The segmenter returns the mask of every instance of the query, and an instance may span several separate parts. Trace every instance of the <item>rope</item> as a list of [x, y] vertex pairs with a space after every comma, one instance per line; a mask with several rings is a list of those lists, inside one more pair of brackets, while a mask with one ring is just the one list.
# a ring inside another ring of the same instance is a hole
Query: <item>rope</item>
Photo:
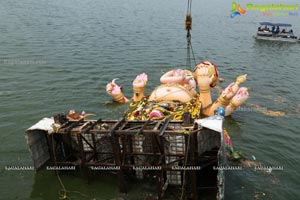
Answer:
[[[190, 142], [191, 134], [191, 130], [189, 130], [188, 139], [187, 149], [185, 157], [184, 166], [186, 166], [188, 157], [188, 153]], [[184, 170], [183, 175], [183, 181], [181, 191], [181, 195], [180, 200], [183, 200], [184, 193], [185, 189], [184, 190], [185, 184], [185, 180], [186, 180], [185, 178], [186, 174], [186, 170]]]
[[186, 67], [192, 70], [191, 61], [191, 52], [189, 51], [192, 51], [192, 53], [195, 66], [196, 64], [195, 55], [192, 47], [191, 38], [191, 32], [190, 32], [192, 28], [192, 23], [191, 10], [192, 0], [188, 0], [188, 4], [187, 9], [186, 19], [185, 23], [187, 32], [187, 54]]
[[[194, 52], [191, 41], [190, 43], [190, 47], [192, 51], [193, 58], [194, 62], [195, 67], [196, 65], [196, 61]], [[192, 68], [189, 69], [192, 71]]]
[[190, 49], [191, 40], [190, 42], [191, 39], [190, 32], [188, 29], [187, 38], [187, 54], [186, 67], [190, 69], [191, 70], [190, 54], [190, 51], [191, 47]]
[[[78, 191], [74, 191], [66, 190], [65, 186], [64, 185], [58, 172], [59, 171], [55, 169], [55, 174], [57, 175], [58, 179], [59, 182], [62, 188], [63, 189], [58, 190], [59, 199], [63, 200], [70, 199], [72, 198], [68, 197], [67, 193], [76, 193], [82, 196], [83, 197], [88, 198], [92, 200], [96, 199], [88, 195], [82, 193]], [[54, 162], [55, 166], [58, 166], [56, 160], [56, 154], [54, 142], [54, 136], [53, 136], [54, 134], [51, 135], [52, 139], [52, 150], [54, 158]]]
[[187, 68], [189, 68], [191, 72], [192, 70], [191, 61], [191, 57], [190, 53], [191, 55], [190, 50], [192, 53], [193, 60], [194, 62], [194, 66], [196, 66], [196, 62], [195, 55], [192, 45], [191, 40], [191, 35], [190, 30], [186, 30], [188, 31], [187, 36], [187, 59], [186, 64]]
[[59, 195], [59, 199], [67, 199], [68, 197], [67, 196], [67, 192], [63, 183], [62, 182], [58, 172], [55, 170], [57, 176], [59, 181], [62, 188], [63, 189], [61, 189], [58, 191]]
[[[61, 179], [57, 170], [55, 170], [55, 174], [56, 174], [61, 185], [61, 186], [63, 189], [58, 191], [59, 195], [59, 199], [67, 199], [67, 195], [65, 187], [61, 180]], [[55, 166], [57, 166], [56, 157], [56, 152], [54, 142], [54, 134], [51, 134], [52, 144], [52, 151], [54, 158], [54, 162]]]
[[187, 14], [191, 14], [191, 10], [192, 0], [188, 0], [187, 13]]

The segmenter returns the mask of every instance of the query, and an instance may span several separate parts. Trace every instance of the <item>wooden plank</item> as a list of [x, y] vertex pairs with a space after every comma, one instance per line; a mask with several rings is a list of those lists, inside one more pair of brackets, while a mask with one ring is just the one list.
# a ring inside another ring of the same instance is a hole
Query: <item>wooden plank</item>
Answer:
[[170, 118], [167, 118], [164, 122], [163, 126], [161, 127], [159, 132], [159, 136], [163, 136], [171, 120]]
[[115, 161], [117, 166], [120, 166], [120, 170], [117, 171], [118, 181], [118, 187], [120, 192], [122, 193], [126, 193], [125, 183], [125, 179], [122, 167], [121, 155], [119, 141], [118, 143], [118, 138], [115, 133], [116, 129], [119, 128], [120, 125], [125, 122], [125, 121], [124, 117], [123, 119], [116, 123], [113, 127], [110, 133], [109, 134], [111, 139], [111, 143], [115, 157]]
[[150, 121], [150, 117], [138, 131], [136, 134], [138, 135], [142, 133], [142, 132], [149, 123]]

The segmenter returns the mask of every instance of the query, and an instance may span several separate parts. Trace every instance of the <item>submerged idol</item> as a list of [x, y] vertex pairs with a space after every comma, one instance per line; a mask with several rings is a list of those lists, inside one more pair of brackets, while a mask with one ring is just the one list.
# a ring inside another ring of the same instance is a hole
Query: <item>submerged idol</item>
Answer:
[[[149, 96], [145, 98], [145, 88], [148, 78], [145, 73], [138, 75], [133, 82], [133, 93], [132, 102], [127, 117], [130, 120], [145, 119], [161, 119], [167, 117], [173, 117], [173, 119], [182, 119], [182, 114], [185, 112], [190, 112], [194, 118], [198, 118], [202, 115], [210, 116], [214, 115], [216, 110], [221, 107], [225, 110], [225, 116], [229, 115], [247, 100], [249, 96], [247, 87], [239, 87], [240, 84], [246, 81], [246, 75], [242, 75], [237, 77], [236, 81], [231, 83], [226, 89], [222, 91], [220, 95], [214, 103], [212, 102], [211, 93], [211, 89], [215, 87], [219, 78], [219, 74], [217, 66], [211, 62], [207, 61], [204, 61], [195, 66], [194, 71], [192, 72], [188, 70], [177, 69], [166, 72], [160, 79], [161, 85], [155, 88]], [[129, 101], [122, 92], [122, 88], [116, 84], [115, 79], [106, 85], [106, 92], [112, 97], [114, 101], [121, 103], [125, 103]], [[199, 91], [197, 94], [197, 86]]]

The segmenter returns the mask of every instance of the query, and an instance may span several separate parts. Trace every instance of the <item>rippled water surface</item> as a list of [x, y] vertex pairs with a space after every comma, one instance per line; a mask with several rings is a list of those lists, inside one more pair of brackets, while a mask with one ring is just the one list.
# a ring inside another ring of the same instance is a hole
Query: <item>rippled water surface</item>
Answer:
[[[151, 0], [142, 1], [134, 0], [121, 1], [95, 0], [67, 0], [63, 1], [27, 0], [21, 1], [12, 0], [0, 2], [0, 108], [1, 112], [0, 121], [0, 199], [58, 199], [59, 183], [53, 172], [43, 171], [36, 174], [31, 171], [7, 171], [4, 166], [15, 165], [33, 165], [24, 137], [25, 130], [42, 118], [71, 109], [84, 110], [88, 113], [96, 113], [97, 117], [119, 119], [127, 106], [112, 103], [110, 98], [105, 92], [105, 85], [114, 78], [120, 78], [119, 83], [124, 83], [124, 92], [128, 97], [132, 95], [131, 84], [136, 75], [143, 72], [148, 73], [149, 77], [147, 88], [148, 93], [156, 86], [162, 73], [174, 68], [185, 68], [186, 58], [186, 35], [183, 24], [187, 2], [178, 0], [167, 1]], [[299, 199], [299, 156], [300, 152], [299, 148], [300, 76], [300, 44], [291, 44], [272, 42], [257, 42], [252, 37], [260, 21], [290, 23], [294, 24], [294, 32], [300, 34], [299, 16], [275, 17], [263, 17], [261, 13], [249, 10], [245, 15], [230, 19], [231, 0], [217, 3], [212, 1], [194, 1], [192, 7], [193, 19], [192, 42], [197, 61], [208, 60], [213, 61], [218, 66], [222, 77], [227, 81], [220, 86], [225, 87], [239, 74], [248, 73], [248, 80], [244, 85], [252, 88], [250, 98], [242, 109], [226, 119], [225, 125], [230, 133], [235, 147], [243, 152], [250, 160], [253, 156], [264, 165], [283, 166], [284, 171], [274, 171], [270, 174], [248, 171], [232, 171], [227, 181], [226, 199]], [[126, 196], [117, 193], [116, 178], [104, 177], [88, 185], [78, 176], [63, 176], [62, 180], [68, 190], [75, 190], [99, 199], [111, 199], [117, 197], [124, 197], [130, 199], [140, 199], [150, 194], [153, 190], [149, 184], [134, 183], [130, 187], [130, 193]], [[262, 112], [268, 110], [285, 112], [283, 117], [268, 116]], [[73, 193], [73, 199], [90, 199], [77, 193]], [[247, 1], [239, 1], [244, 6]], [[298, 3], [290, 0], [289, 4]]]

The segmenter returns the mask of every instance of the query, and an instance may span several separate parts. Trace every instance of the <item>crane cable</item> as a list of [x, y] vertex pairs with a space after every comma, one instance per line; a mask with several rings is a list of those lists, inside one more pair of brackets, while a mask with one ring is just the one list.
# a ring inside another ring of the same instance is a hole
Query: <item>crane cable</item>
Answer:
[[185, 26], [187, 33], [187, 54], [186, 67], [192, 70], [191, 61], [191, 51], [193, 57], [194, 63], [196, 66], [196, 62], [194, 52], [192, 46], [191, 39], [192, 21], [191, 10], [192, 0], [188, 0], [187, 12], [185, 20]]

